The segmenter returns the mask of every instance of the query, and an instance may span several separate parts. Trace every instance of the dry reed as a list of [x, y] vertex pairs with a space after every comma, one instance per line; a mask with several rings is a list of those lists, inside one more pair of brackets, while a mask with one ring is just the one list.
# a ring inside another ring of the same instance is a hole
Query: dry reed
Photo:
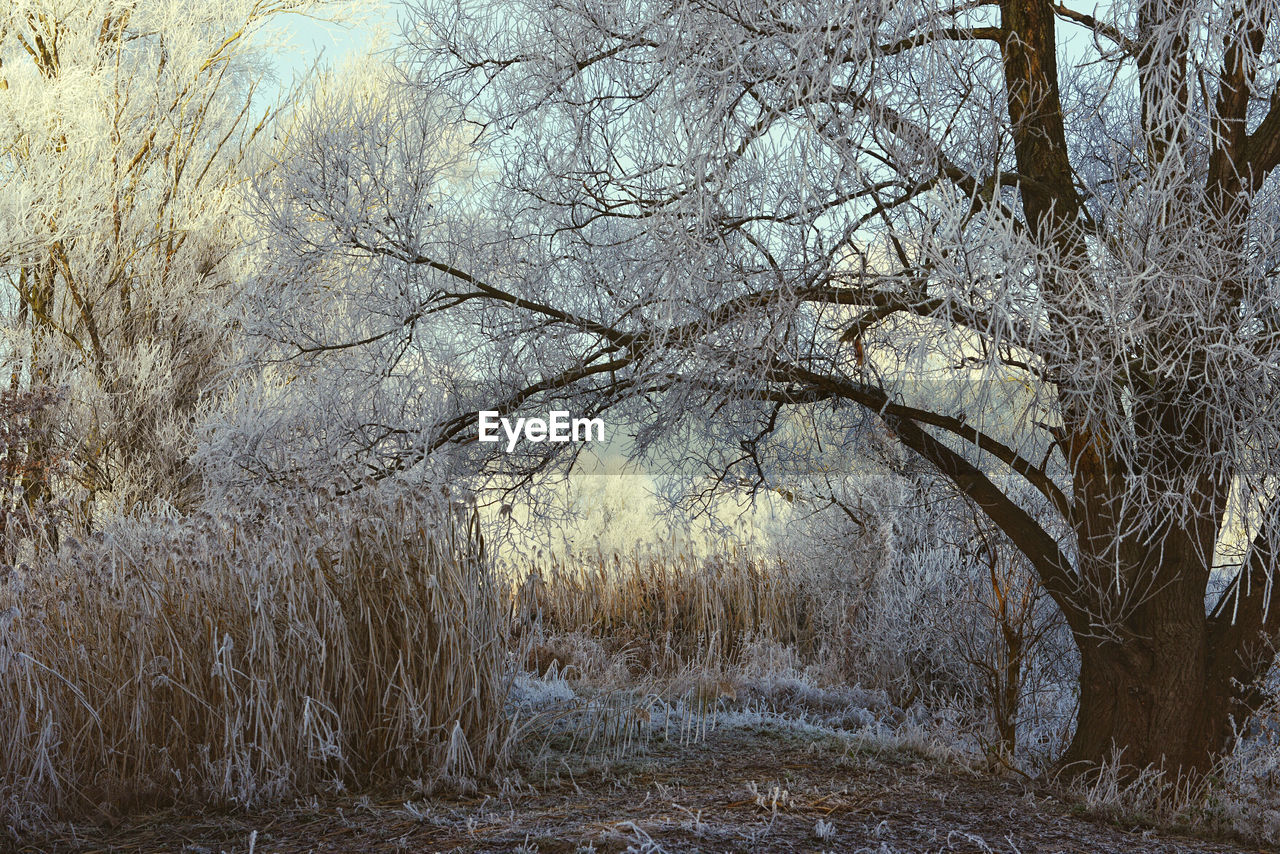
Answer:
[[[625, 655], [632, 672], [669, 672], [693, 665], [729, 666], [737, 662], [747, 642], [762, 638], [788, 646], [804, 656], [816, 655], [831, 635], [831, 609], [812, 580], [778, 559], [772, 561], [738, 550], [703, 558], [686, 555], [636, 552], [628, 556], [600, 555], [553, 562], [531, 573], [520, 582], [513, 604], [513, 621], [518, 633], [533, 628], [543, 639], [571, 633], [601, 640], [609, 653]], [[561, 660], [543, 642], [531, 646], [531, 668], [542, 673], [550, 662], [538, 657], [554, 657], [561, 668], [575, 663]]]
[[505, 745], [506, 652], [496, 591], [477, 535], [455, 511], [436, 511], [415, 497], [368, 494], [352, 501], [273, 506], [269, 512], [123, 522], [31, 570], [10, 573], [0, 590], [0, 817], [13, 824], [171, 803], [252, 805], [324, 786], [365, 785], [384, 778], [462, 776], [492, 766]]

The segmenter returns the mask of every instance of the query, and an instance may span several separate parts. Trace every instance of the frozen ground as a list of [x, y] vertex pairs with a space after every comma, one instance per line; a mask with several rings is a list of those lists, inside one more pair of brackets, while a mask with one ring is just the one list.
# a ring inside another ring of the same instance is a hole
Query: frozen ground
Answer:
[[652, 716], [625, 724], [651, 730], [641, 742], [578, 723], [540, 730], [502, 778], [474, 786], [467, 781], [445, 789], [339, 795], [258, 814], [156, 814], [61, 830], [57, 839], [30, 840], [19, 852], [236, 852], [533, 852], [845, 851], [850, 852], [1112, 852], [1116, 853], [1264, 851], [1193, 837], [1194, 829], [1156, 831], [1123, 819], [1104, 820], [1022, 778], [995, 778], [902, 739], [861, 737], [824, 727], [731, 716], [698, 737], [659, 724]]

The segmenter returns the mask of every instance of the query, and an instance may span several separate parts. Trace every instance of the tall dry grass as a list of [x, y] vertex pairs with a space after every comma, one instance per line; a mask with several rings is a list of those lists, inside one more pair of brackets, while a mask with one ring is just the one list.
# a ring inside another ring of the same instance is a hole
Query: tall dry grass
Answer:
[[705, 557], [655, 549], [626, 555], [580, 555], [551, 560], [513, 581], [512, 620], [527, 670], [575, 675], [595, 684], [617, 685], [639, 678], [655, 678], [672, 688], [688, 688], [698, 700], [717, 696], [758, 698], [786, 689], [786, 679], [772, 679], [771, 672], [798, 674], [815, 686], [882, 691], [898, 717], [941, 720], [962, 734], [968, 745], [1002, 765], [1017, 760], [1036, 768], [1062, 749], [1072, 713], [1066, 639], [1037, 599], [1010, 597], [1008, 579], [993, 582], [992, 570], [950, 548], [892, 554], [892, 560], [817, 562], [796, 551], [782, 556], [742, 549]]
[[[731, 665], [737, 662], [747, 642], [767, 639], [794, 649], [806, 657], [818, 653], [831, 634], [832, 609], [809, 578], [783, 561], [767, 559], [744, 550], [734, 550], [704, 558], [681, 552], [637, 551], [629, 555], [599, 554], [556, 559], [518, 579], [512, 609], [517, 635], [531, 630], [543, 638], [573, 633], [603, 640], [609, 653], [624, 655], [632, 672], [668, 672], [694, 665]], [[555, 654], [540, 643], [531, 647], [531, 668], [542, 672]]]
[[177, 802], [251, 805], [325, 786], [364, 785], [382, 778], [464, 776], [492, 765], [503, 750], [506, 655], [498, 595], [480, 541], [464, 519], [412, 496], [368, 494], [344, 501], [316, 501], [182, 520], [157, 518], [119, 522], [84, 545], [67, 544], [57, 558], [8, 576], [0, 587], [0, 811], [10, 824]]

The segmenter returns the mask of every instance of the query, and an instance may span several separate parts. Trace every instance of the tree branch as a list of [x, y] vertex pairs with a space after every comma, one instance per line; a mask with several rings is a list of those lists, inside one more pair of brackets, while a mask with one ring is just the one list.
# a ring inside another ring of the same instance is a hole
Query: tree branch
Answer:
[[999, 27], [986, 26], [969, 28], [952, 27], [935, 30], [903, 38], [895, 42], [882, 45], [876, 50], [883, 55], [893, 55], [941, 41], [967, 41], [988, 40], [998, 42], [1004, 38], [1004, 31]]
[[1280, 532], [1275, 528], [1280, 522], [1280, 505], [1273, 504], [1258, 533], [1250, 545], [1242, 568], [1219, 598], [1208, 619], [1208, 633], [1210, 664], [1214, 671], [1226, 674], [1244, 686], [1251, 686], [1263, 675], [1275, 657], [1277, 639], [1280, 635], [1280, 602], [1273, 600], [1276, 577], [1274, 539]]
[[1060, 17], [1082, 26], [1101, 36], [1106, 38], [1125, 51], [1128, 55], [1136, 57], [1140, 51], [1139, 46], [1134, 41], [1123, 35], [1120, 31], [1091, 15], [1072, 10], [1061, 3], [1054, 7], [1054, 12]]

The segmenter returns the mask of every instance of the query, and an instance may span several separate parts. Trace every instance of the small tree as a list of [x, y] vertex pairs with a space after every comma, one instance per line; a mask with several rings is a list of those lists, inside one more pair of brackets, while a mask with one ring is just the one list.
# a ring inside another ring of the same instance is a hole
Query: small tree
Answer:
[[[289, 204], [308, 219], [305, 248], [366, 257], [373, 275], [413, 283], [395, 334], [416, 341], [429, 314], [465, 318], [478, 341], [457, 364], [467, 378], [448, 418], [368, 419], [407, 440], [371, 466], [374, 474], [410, 467], [446, 443], [474, 438], [474, 404], [505, 410], [575, 400], [641, 424], [640, 446], [686, 448], [686, 430], [698, 424], [723, 452], [715, 462], [729, 482], [768, 481], [773, 464], [793, 449], [784, 425], [821, 418], [826, 435], [856, 439], [870, 418], [972, 500], [1025, 559], [1071, 629], [1081, 657], [1079, 723], [1063, 764], [1092, 768], [1120, 749], [1126, 762], [1205, 770], [1260, 699], [1257, 682], [1272, 660], [1280, 609], [1267, 607], [1275, 564], [1275, 476], [1280, 470], [1276, 239], [1280, 117], [1277, 3], [1143, 0], [1113, 4], [1107, 20], [1045, 0], [1004, 0], [954, 5], [826, 0], [511, 3], [424, 3], [404, 65], [424, 104], [457, 106], [457, 120], [471, 122], [489, 179], [453, 219], [398, 190], [399, 170], [345, 176], [342, 185], [384, 190]], [[285, 251], [303, 252], [298, 230], [281, 229]], [[1205, 607], [1222, 572], [1232, 581]]]

